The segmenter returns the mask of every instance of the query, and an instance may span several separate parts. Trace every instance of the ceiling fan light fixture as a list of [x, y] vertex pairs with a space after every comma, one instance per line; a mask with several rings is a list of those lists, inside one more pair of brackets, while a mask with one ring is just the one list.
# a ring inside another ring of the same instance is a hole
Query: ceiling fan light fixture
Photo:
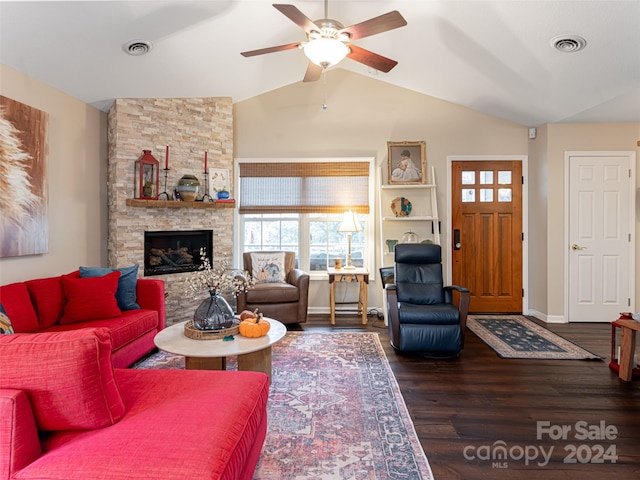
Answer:
[[304, 53], [311, 62], [324, 68], [328, 68], [335, 65], [344, 59], [350, 51], [347, 45], [338, 40], [330, 38], [318, 38], [309, 41], [304, 47]]

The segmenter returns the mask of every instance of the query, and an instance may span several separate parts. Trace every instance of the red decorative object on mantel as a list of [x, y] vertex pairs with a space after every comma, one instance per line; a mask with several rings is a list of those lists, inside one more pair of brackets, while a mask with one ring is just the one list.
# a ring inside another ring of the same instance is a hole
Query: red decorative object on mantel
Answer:
[[135, 190], [134, 197], [139, 199], [158, 200], [159, 182], [159, 162], [153, 156], [150, 150], [143, 150], [143, 154], [135, 163], [135, 174], [134, 178], [135, 184]]

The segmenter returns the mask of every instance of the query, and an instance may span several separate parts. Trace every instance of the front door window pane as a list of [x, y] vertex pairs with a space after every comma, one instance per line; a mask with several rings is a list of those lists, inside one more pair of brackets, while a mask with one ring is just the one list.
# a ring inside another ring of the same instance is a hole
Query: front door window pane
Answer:
[[498, 174], [498, 184], [507, 185], [511, 184], [512, 182], [512, 172], [510, 171], [499, 171]]
[[481, 171], [480, 174], [480, 184], [493, 184], [493, 171]]
[[462, 202], [475, 202], [475, 190], [473, 189], [463, 189], [462, 192]]
[[480, 192], [480, 202], [493, 202], [493, 189], [481, 189]]
[[462, 174], [461, 179], [461, 183], [471, 185], [475, 184], [475, 172], [473, 171], [463, 171]]
[[498, 189], [498, 201], [501, 202], [511, 202], [512, 200], [512, 189], [510, 188], [501, 188], [503, 189]]

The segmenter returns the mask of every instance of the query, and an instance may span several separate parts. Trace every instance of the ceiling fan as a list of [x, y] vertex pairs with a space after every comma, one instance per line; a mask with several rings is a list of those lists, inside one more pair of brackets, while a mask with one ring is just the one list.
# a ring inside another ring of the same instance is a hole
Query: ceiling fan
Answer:
[[392, 11], [351, 26], [345, 27], [338, 21], [328, 18], [328, 0], [324, 0], [324, 18], [316, 21], [312, 21], [293, 5], [285, 4], [272, 4], [275, 8], [295, 23], [306, 32], [308, 41], [293, 43], [244, 52], [240, 53], [245, 57], [254, 56], [297, 48], [301, 48], [310, 61], [304, 77], [303, 82], [310, 82], [318, 80], [324, 70], [338, 63], [346, 57], [383, 72], [388, 72], [397, 65], [397, 61], [381, 56], [349, 42], [404, 26], [408, 23], [398, 11]]

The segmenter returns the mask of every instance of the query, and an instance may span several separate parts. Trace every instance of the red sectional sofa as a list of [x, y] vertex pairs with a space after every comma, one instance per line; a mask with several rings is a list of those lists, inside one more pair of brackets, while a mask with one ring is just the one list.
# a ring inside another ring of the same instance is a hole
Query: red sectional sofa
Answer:
[[30, 479], [101, 480], [146, 479], [152, 480], [199, 479], [250, 480], [257, 464], [267, 429], [266, 409], [269, 387], [267, 375], [258, 372], [113, 369], [111, 336], [107, 328], [84, 328], [70, 331], [0, 335], [0, 480]]
[[165, 309], [164, 284], [161, 280], [145, 279], [136, 279], [137, 265], [134, 272], [132, 267], [121, 269], [127, 277], [131, 298], [123, 304], [120, 300], [123, 276], [117, 271], [98, 277], [80, 277], [80, 270], [61, 276], [32, 280], [0, 286], [0, 301], [16, 333], [58, 332], [90, 327], [94, 328], [105, 327], [111, 332], [113, 350], [112, 355], [113, 366], [117, 368], [127, 367], [156, 347], [153, 341], [155, 335], [165, 327]]

